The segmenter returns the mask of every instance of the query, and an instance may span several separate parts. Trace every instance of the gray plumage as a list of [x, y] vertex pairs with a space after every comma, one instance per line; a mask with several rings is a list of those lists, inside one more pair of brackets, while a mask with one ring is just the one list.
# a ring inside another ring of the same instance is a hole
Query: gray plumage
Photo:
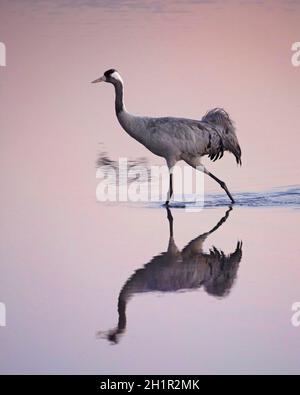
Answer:
[[220, 108], [215, 108], [207, 113], [202, 119], [202, 121], [207, 123], [215, 128], [218, 136], [215, 140], [219, 140], [213, 145], [208, 155], [210, 159], [214, 161], [223, 157], [224, 151], [229, 151], [235, 156], [237, 164], [241, 165], [241, 149], [238, 142], [235, 131], [234, 125], [228, 114], [224, 109]]
[[225, 183], [217, 178], [204, 167], [201, 163], [201, 157], [207, 155], [210, 159], [214, 161], [222, 158], [225, 151], [231, 152], [235, 156], [237, 164], [241, 164], [241, 151], [235, 131], [234, 125], [226, 111], [220, 108], [216, 108], [210, 111], [200, 120], [171, 117], [152, 117], [136, 116], [127, 112], [123, 101], [123, 82], [119, 73], [116, 70], [112, 69], [105, 72], [104, 76], [92, 82], [106, 81], [113, 84], [115, 88], [115, 104], [116, 114], [120, 124], [126, 132], [156, 155], [164, 157], [170, 170], [170, 185], [167, 202], [167, 206], [173, 193], [172, 173], [172, 169], [178, 161], [183, 160], [193, 167], [204, 172], [217, 181], [227, 194], [233, 203], [234, 201]]

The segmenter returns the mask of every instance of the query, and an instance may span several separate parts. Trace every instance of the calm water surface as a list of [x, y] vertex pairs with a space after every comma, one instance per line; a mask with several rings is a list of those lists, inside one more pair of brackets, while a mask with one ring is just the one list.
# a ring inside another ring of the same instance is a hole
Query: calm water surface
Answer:
[[189, 213], [179, 209], [171, 209], [173, 220], [173, 238], [171, 216], [163, 209], [106, 206], [89, 201], [80, 201], [80, 210], [57, 206], [45, 220], [44, 208], [26, 207], [23, 213], [9, 210], [1, 243], [1, 251], [6, 253], [1, 268], [1, 296], [7, 307], [7, 328], [1, 328], [1, 372], [12, 373], [252, 373], [299, 373], [300, 331], [291, 324], [291, 305], [299, 299], [299, 250], [298, 235], [299, 211], [291, 208], [210, 208], [198, 213]]

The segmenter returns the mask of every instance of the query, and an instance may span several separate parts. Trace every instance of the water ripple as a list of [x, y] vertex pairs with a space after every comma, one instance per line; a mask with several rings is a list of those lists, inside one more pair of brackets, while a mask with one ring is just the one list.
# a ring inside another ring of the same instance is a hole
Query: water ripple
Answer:
[[[270, 208], [278, 207], [285, 208], [300, 209], [300, 186], [298, 185], [274, 188], [268, 191], [248, 192], [241, 192], [233, 194], [235, 201], [234, 207], [238, 207], [259, 208], [259, 207]], [[205, 194], [204, 208], [212, 208], [229, 206], [230, 202], [226, 195], [220, 194]], [[185, 196], [187, 201], [183, 202], [176, 201], [176, 195], [175, 197], [175, 201], [170, 204], [170, 207], [175, 209], [186, 208], [202, 208], [199, 203], [193, 202], [191, 196]], [[147, 205], [148, 208], [158, 208], [162, 206], [163, 202], [158, 203], [156, 202], [152, 202]]]
[[[236, 202], [235, 206], [250, 207], [281, 207], [300, 208], [300, 186], [298, 185], [285, 187], [275, 188], [268, 191], [252, 192], [245, 192], [235, 193], [234, 196]], [[205, 207], [212, 207], [228, 205], [228, 200], [226, 196], [221, 195], [208, 195], [205, 200]]]

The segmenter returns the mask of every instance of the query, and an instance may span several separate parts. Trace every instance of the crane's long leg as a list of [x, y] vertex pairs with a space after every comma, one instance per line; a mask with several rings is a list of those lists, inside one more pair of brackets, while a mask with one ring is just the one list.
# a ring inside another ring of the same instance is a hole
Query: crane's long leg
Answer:
[[228, 196], [232, 202], [232, 203], [236, 203], [235, 202], [225, 183], [210, 172], [204, 167], [203, 168], [203, 172], [208, 175], [216, 181], [225, 191]]
[[229, 207], [225, 214], [214, 227], [210, 230], [200, 235], [194, 239], [189, 242], [184, 248], [182, 251], [183, 256], [190, 253], [190, 252], [195, 254], [196, 253], [198, 254], [202, 252], [202, 250], [203, 244], [207, 237], [221, 227], [227, 219], [231, 210], [232, 210], [232, 206], [229, 206]]
[[188, 164], [198, 170], [202, 171], [206, 174], [208, 175], [216, 181], [224, 190], [230, 199], [232, 203], [236, 203], [235, 202], [225, 183], [210, 172], [201, 164], [200, 158], [196, 157], [192, 157], [192, 158], [189, 157], [184, 159]]
[[169, 178], [169, 189], [166, 202], [165, 201], [165, 206], [168, 206], [169, 204], [169, 202], [173, 194], [173, 174], [172, 169], [170, 169]]
[[171, 239], [173, 236], [173, 217], [170, 209], [168, 208], [170, 207], [166, 207], [167, 212], [167, 216], [169, 224], [169, 235]]

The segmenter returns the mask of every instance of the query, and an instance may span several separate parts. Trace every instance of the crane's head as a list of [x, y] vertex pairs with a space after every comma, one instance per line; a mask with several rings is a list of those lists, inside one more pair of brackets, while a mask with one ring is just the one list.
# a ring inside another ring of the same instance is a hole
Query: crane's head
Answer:
[[92, 82], [92, 83], [105, 82], [115, 84], [118, 82], [124, 83], [123, 82], [122, 78], [116, 69], [110, 69], [106, 71], [103, 76], [93, 81]]

